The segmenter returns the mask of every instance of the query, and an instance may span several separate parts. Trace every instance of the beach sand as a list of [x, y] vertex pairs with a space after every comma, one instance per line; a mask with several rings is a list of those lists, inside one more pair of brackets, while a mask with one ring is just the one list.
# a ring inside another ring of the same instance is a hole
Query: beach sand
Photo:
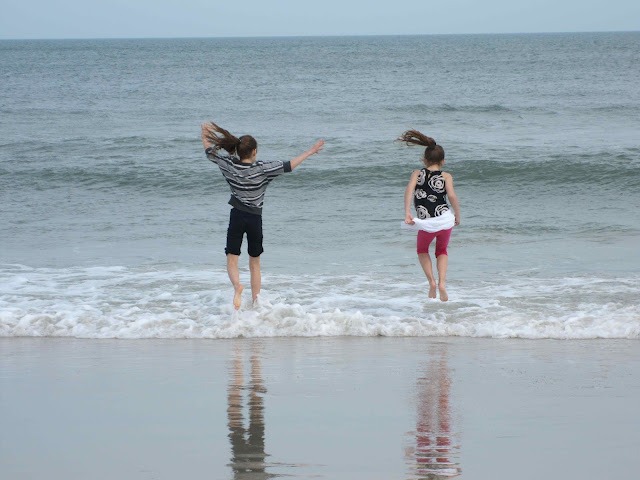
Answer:
[[574, 341], [366, 337], [210, 340], [93, 340], [50, 338], [0, 338], [0, 476], [5, 480], [24, 479], [263, 479], [286, 475], [291, 478], [368, 479], [468, 478], [476, 480], [637, 478], [640, 471], [640, 349], [637, 340]]

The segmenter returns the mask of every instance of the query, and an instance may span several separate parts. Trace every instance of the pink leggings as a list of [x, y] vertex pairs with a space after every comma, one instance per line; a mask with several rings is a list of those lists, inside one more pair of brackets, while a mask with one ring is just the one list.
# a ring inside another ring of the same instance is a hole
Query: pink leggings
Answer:
[[435, 254], [436, 258], [441, 255], [448, 255], [447, 251], [447, 247], [451, 236], [452, 228], [446, 230], [442, 230], [435, 232], [428, 232], [421, 230], [418, 232], [417, 239], [417, 254], [429, 253], [429, 246], [435, 237], [436, 241]]

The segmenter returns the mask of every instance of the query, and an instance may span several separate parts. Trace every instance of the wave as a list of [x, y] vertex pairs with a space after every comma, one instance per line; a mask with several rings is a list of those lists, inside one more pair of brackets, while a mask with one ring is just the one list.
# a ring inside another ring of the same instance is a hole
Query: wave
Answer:
[[400, 112], [408, 114], [426, 114], [449, 113], [496, 113], [517, 113], [522, 110], [527, 111], [534, 109], [543, 113], [556, 113], [550, 112], [545, 109], [534, 107], [514, 108], [510, 108], [504, 105], [500, 104], [456, 105], [447, 103], [435, 105], [431, 105], [420, 103], [418, 104], [409, 104], [398, 106], [388, 106], [382, 109], [391, 112]]
[[238, 313], [230, 307], [231, 290], [224, 271], [162, 266], [141, 268], [109, 267], [51, 269], [6, 265], [0, 271], [0, 337], [144, 338], [195, 338], [357, 336], [443, 337], [447, 336], [546, 339], [640, 339], [640, 277], [587, 277], [538, 278], [524, 274], [487, 281], [462, 281], [450, 284], [450, 303], [425, 298], [424, 286], [418, 277], [409, 279], [399, 276], [363, 275], [348, 276], [264, 275], [264, 290], [257, 306], [246, 303]]
[[[498, 103], [476, 104], [454, 104], [450, 103], [434, 104], [414, 103], [416, 104], [393, 105], [383, 106], [382, 110], [391, 113], [400, 113], [408, 115], [427, 115], [432, 118], [438, 115], [457, 114], [479, 114], [486, 115], [487, 119], [494, 118], [499, 115], [505, 115], [510, 118], [528, 115], [556, 116], [563, 111], [581, 115], [591, 116], [596, 115], [600, 116], [604, 115], [630, 117], [636, 117], [640, 115], [640, 105], [631, 103], [614, 103], [596, 106], [592, 105], [581, 105], [561, 108], [557, 105], [546, 104], [542, 105], [506, 105]], [[362, 106], [361, 111], [365, 113], [374, 113], [378, 112], [379, 107]]]
[[113, 166], [103, 165], [98, 167], [67, 166], [57, 167], [46, 167], [36, 170], [26, 170], [10, 172], [6, 169], [0, 169], [0, 174], [5, 174], [6, 187], [20, 189], [27, 185], [38, 190], [75, 188], [79, 187], [91, 190], [112, 192], [121, 191], [152, 192], [161, 191], [165, 194], [190, 194], [195, 191], [203, 194], [212, 185], [224, 188], [224, 180], [217, 175], [203, 176], [202, 170], [182, 169], [178, 167], [161, 167], [122, 165]]
[[[139, 140], [138, 136], [116, 139], [100, 157], [87, 160], [85, 164], [57, 164], [53, 161], [36, 163], [17, 160], [7, 161], [0, 165], [0, 175], [3, 187], [23, 189], [36, 187], [40, 190], [51, 188], [83, 187], [92, 190], [107, 190], [120, 189], [142, 191], [146, 190], [189, 195], [195, 191], [201, 194], [211, 188], [226, 188], [224, 181], [217, 171], [217, 167], [209, 162], [199, 152], [194, 152], [187, 160], [171, 157], [149, 163], [144, 154], [133, 157], [128, 152]], [[527, 186], [532, 188], [568, 185], [573, 188], [588, 187], [625, 189], [635, 192], [640, 188], [640, 157], [637, 149], [625, 149], [615, 152], [599, 152], [570, 151], [541, 156], [537, 149], [525, 148], [511, 151], [488, 151], [454, 153], [446, 169], [454, 174], [457, 185], [477, 184], [482, 185], [503, 184], [507, 186]], [[301, 185], [312, 185], [316, 188], [335, 186], [361, 186], [370, 185], [375, 189], [385, 186], [403, 186], [411, 169], [421, 167], [417, 161], [409, 162], [406, 155], [365, 161], [357, 148], [340, 153], [339, 165], [318, 164], [304, 169], [304, 173], [292, 175], [278, 185], [278, 189], [299, 189]], [[187, 145], [189, 140], [177, 139], [164, 145], [166, 156], [174, 142]], [[607, 168], [598, 167], [604, 157], [607, 162]], [[42, 156], [47, 156], [47, 152], [37, 152]]]
[[615, 114], [619, 113], [636, 115], [640, 115], [640, 105], [636, 104], [626, 103], [621, 103], [617, 104], [612, 104], [583, 109], [581, 110], [589, 110], [595, 113], [600, 114]]
[[[464, 186], [470, 184], [483, 185], [502, 184], [507, 187], [518, 186], [529, 186], [533, 188], [568, 185], [573, 189], [581, 187], [613, 187], [630, 190], [635, 193], [640, 186], [640, 159], [637, 155], [622, 153], [604, 156], [608, 159], [608, 168], [593, 167], [598, 155], [566, 154], [552, 155], [546, 158], [532, 159], [530, 153], [524, 152], [511, 152], [508, 158], [501, 160], [493, 160], [476, 157], [472, 160], [458, 160], [452, 159], [445, 169], [452, 173], [458, 186]], [[322, 186], [339, 185], [361, 185], [365, 182], [373, 186], [386, 185], [404, 185], [412, 168], [420, 168], [420, 164], [416, 162], [410, 165], [393, 164], [389, 165], [350, 165], [327, 170], [307, 169], [304, 175], [282, 184], [279, 188], [299, 188], [300, 182]]]
[[[463, 160], [452, 165], [451, 171], [456, 174], [458, 182], [487, 184], [507, 182], [511, 185], [531, 185], [542, 184], [546, 186], [555, 185], [569, 185], [572, 189], [581, 185], [587, 186], [627, 188], [635, 192], [640, 185], [640, 158], [631, 154], [620, 153], [615, 155], [607, 154], [556, 154], [536, 160], [522, 160], [515, 157], [518, 153], [511, 153], [513, 160], [498, 161], [481, 159], [475, 160]], [[608, 168], [602, 168], [597, 166], [597, 158], [607, 158]]]
[[441, 111], [446, 112], [458, 112], [481, 113], [493, 113], [514, 112], [515, 110], [500, 104], [474, 105], [453, 105], [445, 103], [437, 108]]

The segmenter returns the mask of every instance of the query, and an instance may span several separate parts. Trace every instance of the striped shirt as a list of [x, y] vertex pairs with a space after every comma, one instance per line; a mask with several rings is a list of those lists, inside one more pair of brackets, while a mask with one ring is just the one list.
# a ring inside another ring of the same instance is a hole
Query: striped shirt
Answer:
[[271, 162], [263, 162], [259, 161], [251, 164], [240, 162], [237, 156], [229, 154], [223, 150], [210, 147], [205, 150], [208, 159], [218, 165], [231, 190], [231, 197], [228, 203], [237, 209], [251, 213], [261, 215], [267, 186], [275, 178], [284, 173], [292, 170], [290, 162], [275, 161]]

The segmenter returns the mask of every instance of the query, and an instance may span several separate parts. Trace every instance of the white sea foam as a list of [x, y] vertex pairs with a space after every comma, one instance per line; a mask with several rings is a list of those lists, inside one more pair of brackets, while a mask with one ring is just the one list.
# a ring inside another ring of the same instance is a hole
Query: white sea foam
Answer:
[[567, 278], [500, 278], [485, 282], [451, 282], [449, 286], [450, 301], [446, 303], [426, 298], [426, 287], [419, 276], [412, 278], [376, 276], [282, 276], [265, 274], [263, 278], [264, 289], [258, 305], [251, 305], [248, 287], [241, 311], [235, 312], [231, 305], [232, 292], [225, 272], [183, 268], [128, 268], [120, 267], [49, 269], [11, 265], [0, 268], [0, 337], [43, 336], [92, 338], [214, 338], [300, 336], [443, 336], [576, 339], [607, 338], [640, 339], [640, 278], [636, 276], [620, 278], [573, 277]]

